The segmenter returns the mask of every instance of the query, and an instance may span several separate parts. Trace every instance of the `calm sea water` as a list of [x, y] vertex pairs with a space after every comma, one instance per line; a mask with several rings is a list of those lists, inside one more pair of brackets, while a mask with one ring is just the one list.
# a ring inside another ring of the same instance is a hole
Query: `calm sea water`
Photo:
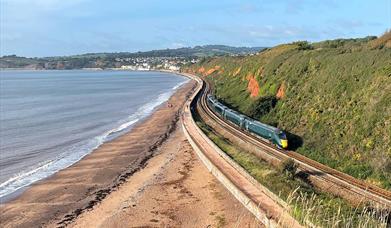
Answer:
[[36, 181], [44, 178], [76, 162], [106, 141], [110, 140], [127, 131], [137, 122], [149, 115], [156, 107], [168, 99], [179, 86], [188, 80], [184, 78], [173, 74], [150, 72], [99, 71], [0, 71], [0, 198], [5, 196]]

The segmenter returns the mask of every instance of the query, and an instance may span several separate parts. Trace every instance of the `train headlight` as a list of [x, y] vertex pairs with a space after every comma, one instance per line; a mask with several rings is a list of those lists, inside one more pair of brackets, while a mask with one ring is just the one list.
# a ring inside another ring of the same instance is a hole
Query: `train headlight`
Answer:
[[282, 148], [284, 148], [284, 149], [288, 147], [288, 140], [283, 140], [282, 138], [281, 143]]

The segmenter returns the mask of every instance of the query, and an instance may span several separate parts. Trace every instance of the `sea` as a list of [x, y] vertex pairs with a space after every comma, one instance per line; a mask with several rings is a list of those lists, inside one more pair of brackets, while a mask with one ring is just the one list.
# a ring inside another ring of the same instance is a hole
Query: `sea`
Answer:
[[0, 70], [0, 199], [4, 199], [11, 194], [55, 173], [75, 163], [105, 142], [109, 141], [127, 132], [138, 122], [149, 116], [157, 107], [166, 101], [183, 84], [189, 80], [179, 75], [159, 72], [74, 70], [50, 71]]

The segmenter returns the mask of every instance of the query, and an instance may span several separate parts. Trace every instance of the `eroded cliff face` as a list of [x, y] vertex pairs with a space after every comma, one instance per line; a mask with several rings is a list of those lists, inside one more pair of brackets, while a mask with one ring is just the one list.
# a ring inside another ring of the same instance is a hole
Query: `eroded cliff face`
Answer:
[[247, 88], [250, 94], [250, 97], [254, 98], [258, 96], [259, 92], [259, 86], [258, 82], [255, 78], [254, 75], [250, 74], [245, 78], [248, 80], [248, 84]]
[[214, 73], [216, 73], [220, 74], [224, 72], [221, 68], [221, 67], [217, 65], [207, 69], [203, 67], [201, 67], [196, 70], [188, 69], [184, 69], [185, 72], [192, 73], [196, 72], [201, 75], [205, 77], [206, 76], [208, 76]]
[[280, 86], [276, 94], [276, 98], [281, 99], [285, 97], [285, 93], [286, 87], [284, 81]]
[[[214, 83], [215, 93], [225, 102], [236, 109], [259, 120], [279, 127], [291, 133], [291, 139], [297, 151], [311, 158], [352, 175], [387, 188], [391, 189], [391, 49], [388, 45], [391, 41], [391, 35], [388, 33], [377, 39], [370, 38], [326, 41], [312, 44], [301, 42], [281, 45], [265, 50], [254, 56], [213, 58], [185, 69], [199, 74]], [[258, 112], [262, 101], [275, 101], [276, 105], [268, 113]]]

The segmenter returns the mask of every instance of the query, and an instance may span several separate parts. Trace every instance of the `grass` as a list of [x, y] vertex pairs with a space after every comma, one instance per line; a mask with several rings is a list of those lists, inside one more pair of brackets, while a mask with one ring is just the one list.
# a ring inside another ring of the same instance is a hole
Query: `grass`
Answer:
[[[370, 37], [359, 39], [347, 39], [331, 40], [317, 43], [299, 42], [282, 45], [262, 51], [257, 56], [235, 57], [225, 57], [206, 59], [201, 63], [190, 66], [186, 70], [194, 73], [201, 67], [208, 70], [220, 65], [220, 70], [206, 77], [213, 85], [216, 96], [229, 106], [245, 114], [261, 121], [278, 127], [288, 132], [292, 148], [303, 155], [358, 178], [387, 189], [391, 188], [391, 50], [388, 46], [391, 41], [391, 34], [389, 32], [380, 38]], [[253, 75], [259, 84], [259, 95], [252, 99], [248, 90], [248, 75]], [[283, 84], [284, 96], [278, 99], [276, 95]]]
[[301, 223], [310, 226], [319, 225], [323, 227], [337, 227], [356, 228], [377, 227], [379, 228], [383, 227], [385, 228], [390, 226], [387, 222], [390, 215], [389, 212], [379, 210], [375, 210], [366, 207], [358, 208], [352, 208], [349, 210], [343, 210], [341, 206], [332, 205], [332, 210], [330, 210], [330, 203], [313, 193], [311, 194], [293, 191], [291, 195], [288, 197], [287, 201], [291, 208], [291, 212], [296, 219]]
[[197, 123], [207, 136], [220, 148], [259, 182], [281, 198], [290, 206], [292, 215], [301, 223], [306, 225], [313, 224], [323, 227], [387, 227], [386, 220], [387, 213], [375, 213], [377, 210], [370, 210], [364, 206], [357, 207], [353, 207], [343, 199], [334, 197], [334, 196], [316, 191], [310, 184], [297, 177], [296, 169], [296, 165], [289, 161], [285, 162], [280, 169], [276, 169], [254, 155], [240, 149], [215, 132], [208, 126], [198, 119]]

